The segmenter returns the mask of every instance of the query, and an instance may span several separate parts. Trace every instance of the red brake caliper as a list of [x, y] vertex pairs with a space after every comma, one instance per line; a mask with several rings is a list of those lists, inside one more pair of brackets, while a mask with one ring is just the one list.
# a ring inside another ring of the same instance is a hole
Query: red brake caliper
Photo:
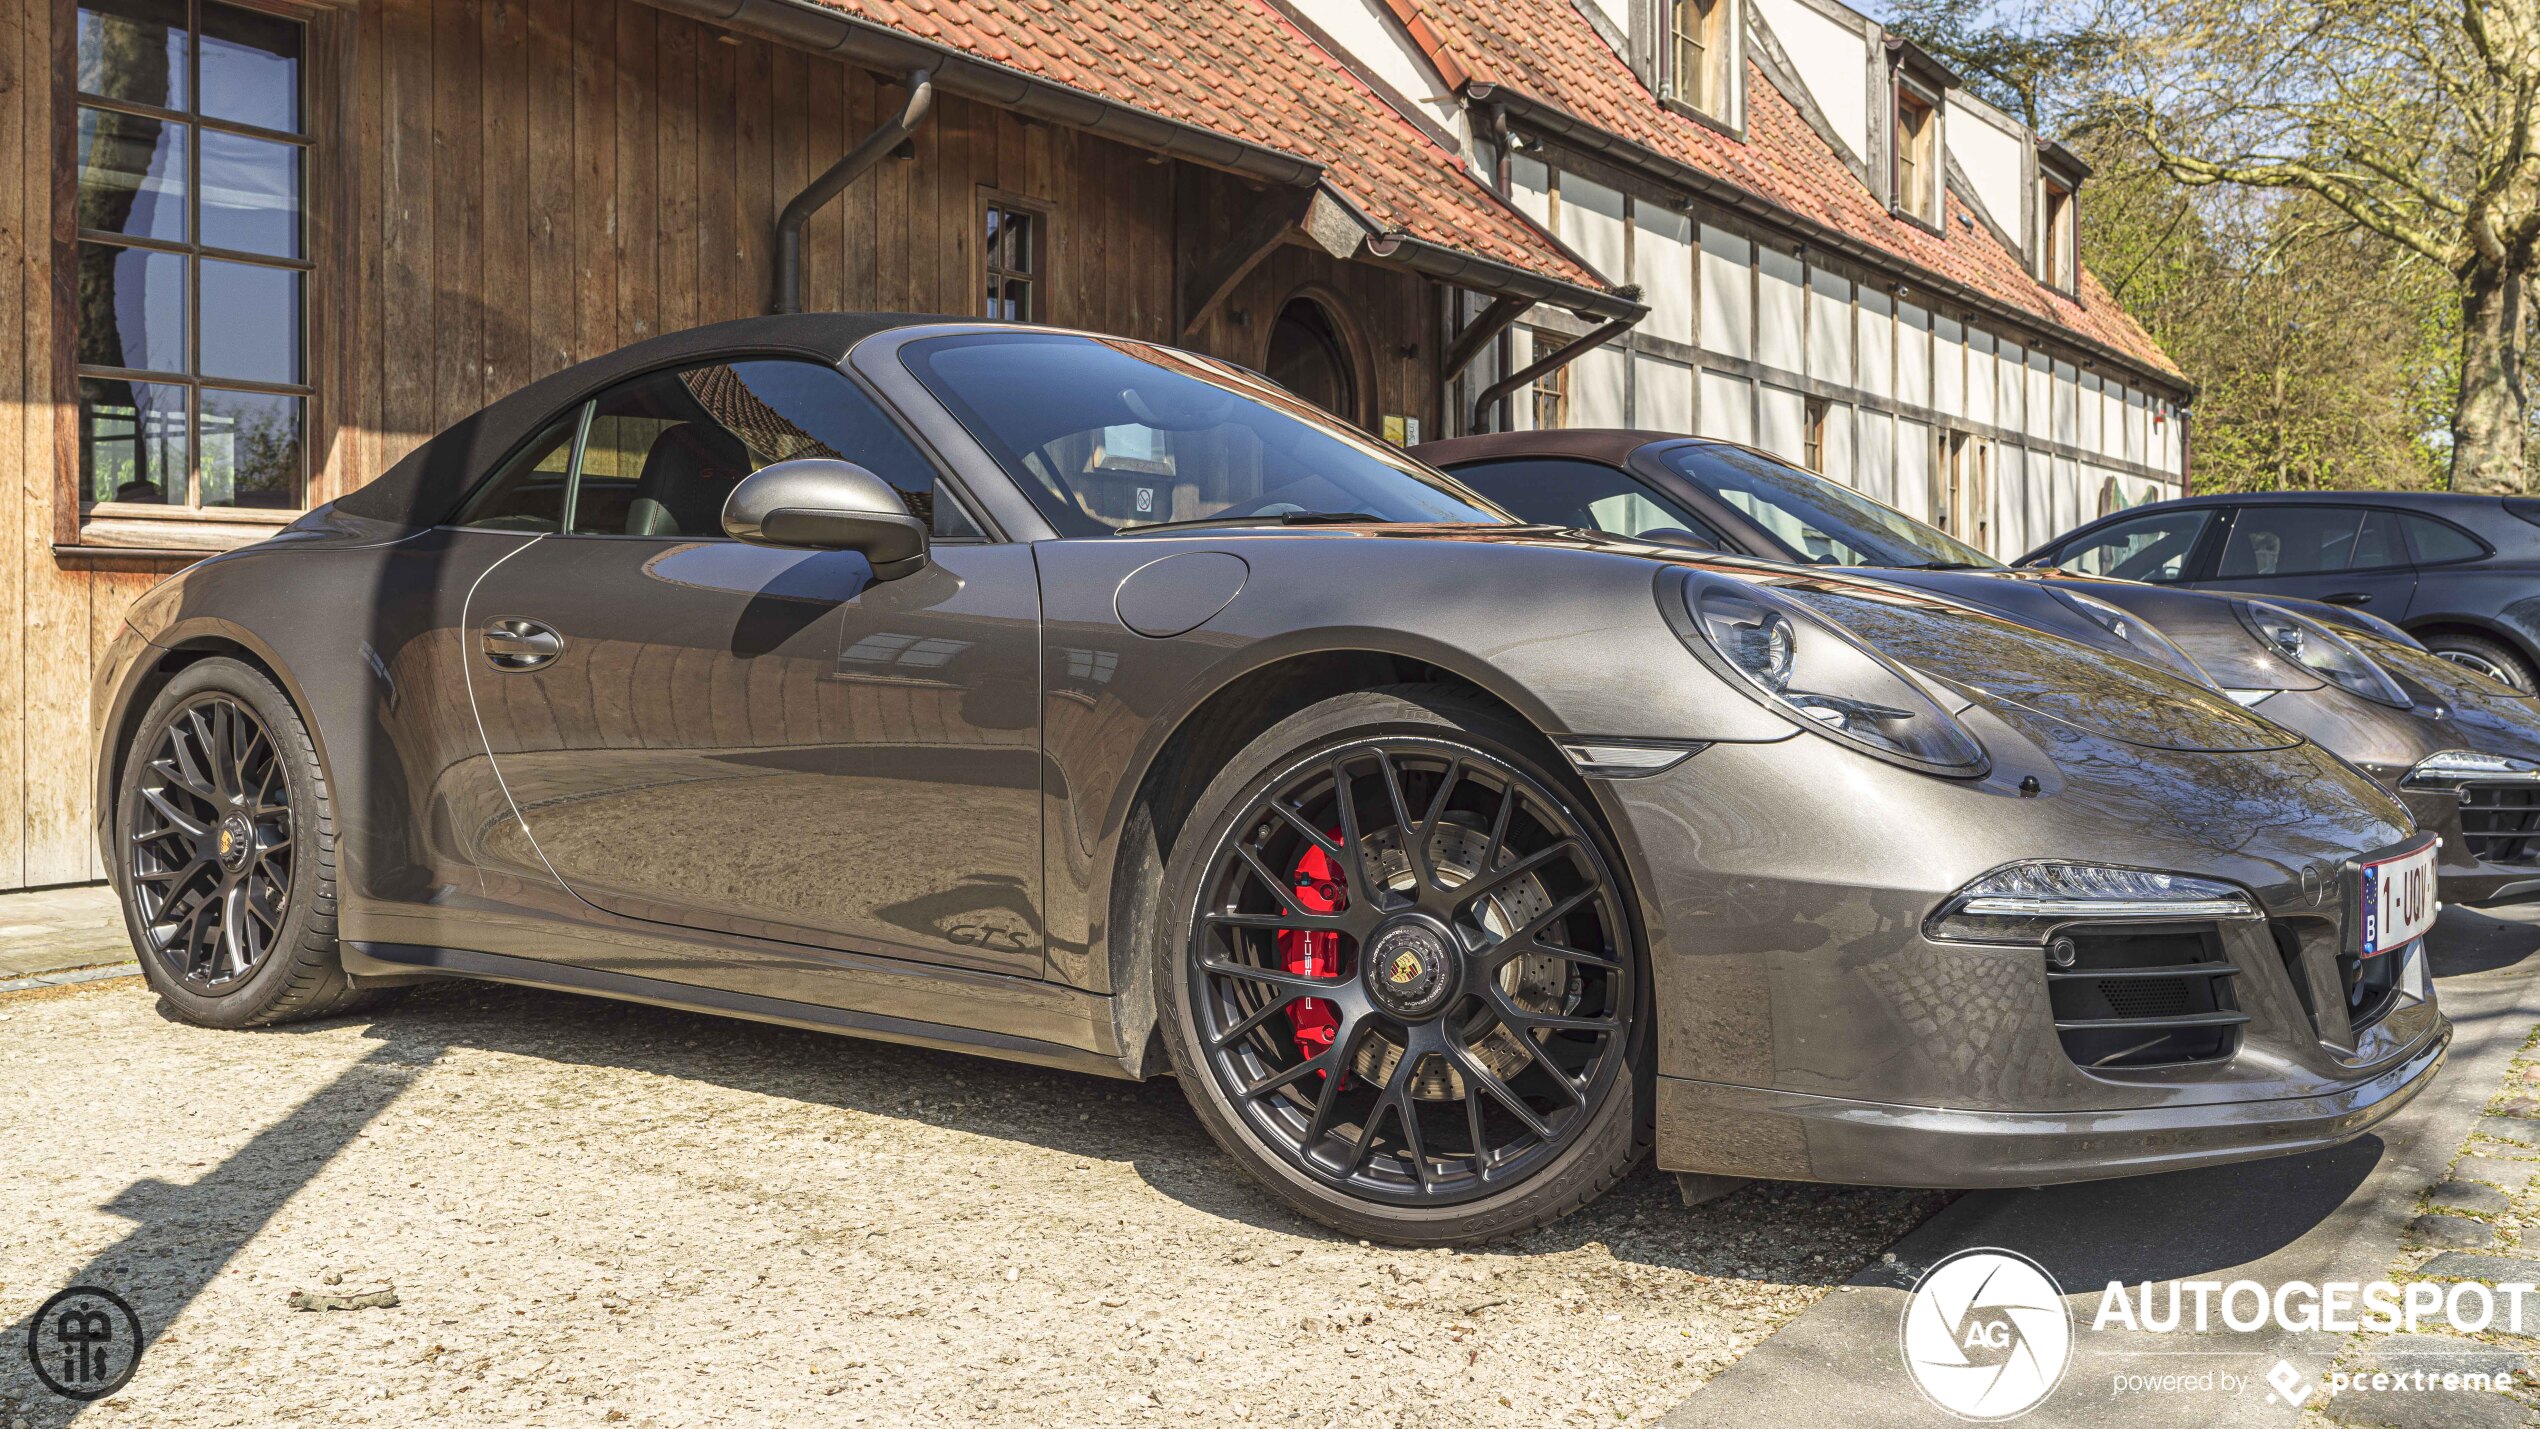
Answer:
[[[1298, 904], [1309, 913], [1322, 914], [1342, 911], [1347, 907], [1345, 885], [1326, 852], [1318, 845], [1309, 845], [1295, 868], [1294, 891]], [[1340, 934], [1335, 932], [1282, 931], [1276, 934], [1276, 947], [1286, 972], [1309, 977], [1335, 977], [1341, 972]], [[1310, 997], [1297, 1000], [1288, 1010], [1299, 1049], [1308, 1059], [1328, 1051], [1337, 1035], [1337, 1019], [1332, 1006], [1327, 1001]], [[1337, 845], [1338, 830], [1331, 835]]]

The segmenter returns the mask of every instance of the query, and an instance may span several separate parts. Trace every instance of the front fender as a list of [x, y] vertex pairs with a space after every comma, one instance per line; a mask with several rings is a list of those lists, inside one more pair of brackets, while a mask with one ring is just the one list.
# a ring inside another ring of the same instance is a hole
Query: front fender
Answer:
[[[1037, 547], [1043, 584], [1047, 931], [1053, 977], [1094, 990], [1110, 990], [1107, 919], [1138, 794], [1178, 731], [1237, 683], [1309, 657], [1348, 654], [1413, 661], [1452, 673], [1501, 700], [1544, 734], [1751, 743], [1792, 738], [1798, 729], [1727, 685], [1684, 648], [1659, 613], [1653, 589], [1657, 563], [1595, 550], [1339, 536], [1235, 536], [1049, 542]], [[1197, 628], [1159, 640], [1130, 632], [1114, 608], [1123, 579], [1152, 562], [1197, 550], [1234, 555], [1249, 570], [1240, 592]]]

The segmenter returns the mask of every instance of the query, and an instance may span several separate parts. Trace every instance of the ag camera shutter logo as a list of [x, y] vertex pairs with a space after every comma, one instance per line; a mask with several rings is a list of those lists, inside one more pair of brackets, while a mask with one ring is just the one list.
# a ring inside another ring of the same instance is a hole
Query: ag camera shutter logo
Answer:
[[2028, 1412], [2052, 1394], [2070, 1365], [2074, 1329], [2060, 1286], [2040, 1264], [2012, 1251], [1977, 1247], [1955, 1253], [1932, 1266], [1916, 1282], [1900, 1325], [1901, 1356], [1917, 1388], [1935, 1407], [1962, 1419], [1985, 1422], [2007, 1420]]

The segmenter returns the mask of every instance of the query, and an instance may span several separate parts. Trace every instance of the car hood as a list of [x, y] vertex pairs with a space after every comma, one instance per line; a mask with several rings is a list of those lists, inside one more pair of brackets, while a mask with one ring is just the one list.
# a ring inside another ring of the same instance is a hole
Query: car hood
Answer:
[[1264, 528], [1267, 535], [1383, 540], [1444, 540], [1560, 547], [1709, 571], [1778, 586], [1859, 637], [1892, 661], [1959, 697], [1955, 703], [1985, 702], [2143, 747], [2180, 751], [2223, 752], [2281, 748], [2300, 743], [2300, 736], [2253, 716], [2214, 691], [2141, 662], [2105, 631], [2040, 588], [2005, 587], [1994, 576], [1977, 577], [1967, 590], [1988, 592], [1995, 606], [1984, 606], [1951, 590], [1911, 588], [1888, 578], [1899, 574], [1796, 565], [1639, 542], [1599, 533], [1541, 527], [1369, 527], [1296, 529]]

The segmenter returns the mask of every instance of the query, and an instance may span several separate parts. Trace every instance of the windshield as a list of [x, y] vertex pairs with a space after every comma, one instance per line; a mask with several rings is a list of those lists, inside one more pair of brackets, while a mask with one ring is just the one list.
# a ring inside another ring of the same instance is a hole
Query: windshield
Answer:
[[2001, 569], [2000, 563], [1974, 547], [1843, 486], [1765, 454], [1732, 446], [1683, 446], [1664, 454], [1666, 464], [1751, 520], [1812, 563], [1840, 566]]
[[1506, 525], [1511, 519], [1456, 483], [1267, 385], [1248, 384], [1184, 354], [1139, 343], [1066, 334], [1017, 332], [918, 340], [903, 350], [908, 367], [1009, 473], [1061, 535], [1088, 536], [1191, 523], [1302, 524], [1319, 520]]

